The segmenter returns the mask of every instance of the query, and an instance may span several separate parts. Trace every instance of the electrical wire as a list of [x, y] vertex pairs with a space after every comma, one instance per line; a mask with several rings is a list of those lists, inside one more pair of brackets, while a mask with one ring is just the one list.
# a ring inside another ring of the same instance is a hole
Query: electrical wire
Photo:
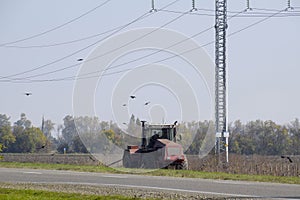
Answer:
[[32, 69], [17, 73], [6, 76], [1, 76], [0, 79], [7, 79], [13, 77], [31, 72], [38, 70], [39, 70], [53, 64], [57, 63], [78, 53], [89, 48], [102, 41], [106, 39], [119, 32], [130, 25], [134, 23], [140, 19], [146, 16], [147, 15], [152, 15], [147, 12], [145, 13], [139, 17], [127, 24], [118, 29], [107, 36], [88, 45], [67, 55], [55, 60], [43, 65], [33, 68]]
[[[94, 73], [105, 72], [109, 70], [123, 66], [127, 64], [129, 64], [143, 59], [154, 55], [159, 53], [165, 51], [165, 49], [168, 49], [178, 45], [186, 41], [196, 37], [205, 33], [209, 31], [215, 27], [213, 26], [211, 26], [191, 36], [190, 37], [183, 40], [177, 42], [169, 46], [164, 49], [160, 49], [152, 53], [148, 54], [127, 62], [112, 66], [102, 71], [91, 72], [83, 75], [88, 75]], [[247, 11], [243, 10], [237, 13], [233, 16], [232, 16], [227, 20], [230, 20], [235, 17], [236, 17], [241, 14]], [[122, 70], [121, 72], [123, 72]]]
[[[165, 49], [161, 49], [154, 52], [138, 58], [127, 62], [116, 65], [102, 71], [105, 71], [120, 67], [126, 65], [124, 64], [129, 64], [143, 59], [159, 53], [160, 52], [164, 51]], [[196, 37], [214, 28], [214, 26], [212, 26], [199, 32], [186, 39], [179, 41], [168, 47], [166, 49], [170, 48], [182, 43], [188, 40]], [[75, 66], [79, 65], [80, 64], [75, 64], [68, 67], [57, 70], [36, 75], [32, 76], [27, 76], [29, 77], [21, 78], [24, 79], [31, 78], [44, 75], [48, 75], [48, 74], [57, 72]], [[229, 20], [245, 12], [245, 10], [243, 10], [228, 19]], [[95, 71], [97, 72], [93, 72], [83, 75], [88, 75], [90, 74], [102, 72], [100, 71]], [[99, 58], [99, 56], [96, 57], [88, 60], [86, 62]], [[74, 76], [70, 76], [72, 77], [66, 77], [69, 78], [74, 78]], [[21, 80], [19, 79], [13, 79], [16, 80]], [[186, 13], [185, 11], [184, 15]], [[154, 32], [156, 29], [153, 31]], [[174, 18], [173, 20], [175, 20]], [[100, 56], [102, 56], [101, 54]]]
[[[110, 37], [128, 26], [141, 19], [145, 17], [145, 15], [150, 15], [156, 12], [150, 12], [152, 13], [147, 12], [138, 18], [127, 24], [120, 29], [119, 29], [106, 37], [91, 44], [87, 46], [68, 55], [56, 60], [41, 66], [25, 71], [15, 74], [3, 77], [3, 76], [0, 78], [5, 79], [24, 74], [41, 69], [47, 66], [58, 62], [76, 54], [77, 53], [86, 49]], [[151, 34], [159, 29], [163, 28], [168, 25], [174, 22], [185, 15], [186, 14], [181, 14], [181, 15], [171, 20], [164, 24], [160, 27], [153, 31], [144, 35], [117, 48], [91, 59], [89, 60], [93, 60], [108, 54], [119, 49], [129, 45], [132, 43], [137, 41]], [[168, 7], [180, 0], [177, 0], [170, 3], [168, 5], [164, 6], [164, 8]], [[18, 78], [14, 78], [16, 79], [9, 79], [12, 80], [18, 80]], [[26, 78], [32, 78], [33, 76], [30, 76]], [[55, 70], [56, 72], [62, 70]], [[49, 72], [47, 72], [43, 74], [47, 74]], [[35, 78], [37, 76], [35, 75], [34, 75]]]
[[[94, 38], [99, 36], [104, 35], [113, 31], [121, 28], [127, 24], [123, 24], [125, 25], [118, 26], [103, 32], [92, 35], [85, 37], [74, 40], [72, 40], [64, 42], [48, 44], [40, 45], [31, 45], [25, 46], [7, 45], [3, 47], [10, 48], [19, 48], [23, 49], [34, 48], [45, 48], [58, 46], [70, 44], [79, 42]], [[144, 18], [147, 17], [146, 15]], [[143, 19], [142, 17], [140, 20]]]
[[62, 24], [57, 26], [50, 29], [37, 34], [24, 38], [13, 41], [0, 44], [0, 46], [3, 46], [17, 43], [32, 39], [46, 34], [61, 28], [76, 21], [81, 18], [87, 15], [100, 8], [112, 0], [106, 0], [106, 1], [91, 9], [77, 17], [70, 20]]
[[[268, 16], [263, 19], [257, 21], [243, 28], [233, 32], [229, 33], [227, 37], [229, 37], [228, 38], [232, 36], [248, 29], [265, 21], [276, 16], [277, 15], [285, 11], [286, 10], [280, 10], [278, 12]], [[34, 80], [30, 80], [30, 82], [43, 82], [62, 81], [71, 81], [83, 79], [98, 77], [98, 76], [79, 77], [75, 76], [69, 76], [71, 77], [67, 77], [52, 79]], [[183, 52], [179, 55], [175, 55], [153, 62], [154, 63], [158, 63], [174, 58], [187, 53], [195, 50], [201, 47], [202, 48], [214, 43], [216, 41], [212, 41], [198, 47]], [[129, 68], [131, 69], [126, 69], [119, 71], [103, 74], [103, 76], [106, 76], [115, 74], [131, 70], [134, 68]], [[91, 72], [94, 73], [98, 73], [101, 71], [96, 71], [98, 72]], [[212, 28], [214, 27], [210, 27], [210, 28], [204, 30], [204, 31]], [[122, 63], [122, 65], [127, 64], [128, 62], [126, 63]], [[144, 58], [145, 58], [145, 56], [141, 57]], [[19, 82], [14, 82], [17, 83], [21, 83]], [[243, 12], [242, 10], [241, 14]], [[178, 42], [179, 43], [183, 41]], [[150, 54], [153, 55], [153, 54], [154, 53]], [[145, 55], [148, 56], [150, 55]], [[87, 75], [89, 74], [84, 74]]]
[[[285, 11], [286, 10], [282, 10], [275, 13], [265, 18], [257, 21], [243, 28], [228, 34], [227, 38], [231, 37], [254, 26], [259, 24], [271, 18], [280, 13]], [[205, 47], [211, 44], [215, 43], [215, 41], [212, 41], [205, 44], [195, 48], [185, 51], [178, 55], [174, 55], [167, 57], [163, 59], [158, 60], [150, 64], [152, 64], [159, 63], [185, 54], [198, 49], [201, 48]], [[63, 79], [65, 78], [60, 79], [56, 79], [48, 80], [49, 81], [64, 81], [69, 79], [69, 80], [77, 80], [89, 78], [94, 78], [99, 76], [91, 76], [89, 77], [75, 77], [74, 79], [70, 79], [71, 77], [68, 77], [68, 79]], [[103, 74], [103, 76], [107, 76], [120, 73], [127, 71], [128, 71], [144, 66], [140, 66], [134, 68], [126, 69], [118, 71], [105, 74]]]
[[278, 11], [278, 12], [271, 15], [267, 17], [257, 21], [257, 22], [251, 24], [243, 28], [236, 31], [232, 32], [228, 34], [228, 37], [232, 37], [231, 36], [243, 31], [248, 29], [265, 21], [277, 15], [277, 14], [281, 14], [280, 13], [285, 11], [286, 10], [282, 10]]
[[[286, 10], [282, 10], [275, 13], [263, 19], [257, 21], [243, 28], [233, 32], [229, 34], [228, 34], [227, 38], [232, 37], [232, 36], [237, 34], [250, 28], [263, 22], [267, 20], [284, 11]], [[211, 44], [215, 43], [215, 41], [212, 41], [205, 44], [195, 48], [185, 51], [178, 55], [173, 55], [163, 59], [159, 60], [156, 61], [151, 63], [152, 64], [160, 63], [164, 61], [169, 60], [173, 58], [177, 57], [198, 49], [201, 48], [205, 47]], [[104, 74], [101, 76], [107, 76], [120, 73], [127, 71], [129, 71], [138, 68], [144, 67], [145, 66], [141, 66], [137, 67], [128, 69], [121, 70], [116, 72], [106, 73], [108, 74]], [[94, 78], [99, 76], [91, 76], [89, 77], [84, 77], [87, 78]], [[73, 80], [80, 80], [80, 76], [79, 79], [77, 78]], [[62, 78], [61, 80], [63, 80]]]
[[[237, 17], [244, 18], [242, 17], [249, 18], [256, 17], [261, 18], [269, 16], [270, 14], [274, 14], [276, 13], [260, 12], [248, 12], [248, 13], [240, 15]], [[298, 17], [300, 16], [300, 12], [294, 11], [289, 11], [289, 13], [282, 13], [281, 15], [277, 15], [274, 17]], [[207, 16], [211, 17], [215, 17], [215, 14], [211, 13], [213, 14], [203, 13], [192, 12], [188, 14], [190, 15]], [[161, 11], [169, 13], [174, 13], [179, 14], [184, 12], [178, 11], [162, 9]], [[236, 15], [228, 15], [228, 17], [231, 17]], [[239, 13], [237, 12], [232, 12], [235, 13]]]
[[[10, 48], [18, 48], [22, 49], [35, 48], [45, 48], [58, 46], [70, 44], [79, 42], [94, 38], [108, 33], [113, 31], [122, 27], [123, 25], [116, 27], [106, 31], [92, 35], [77, 39], [64, 42], [60, 42], [40, 45], [29, 45], [25, 46], [13, 45], [5, 45], [1, 47]], [[251, 8], [252, 12], [247, 14], [240, 15], [237, 17], [242, 18], [250, 18], [254, 17], [261, 18], [268, 16], [269, 14], [273, 14], [275, 13], [265, 12], [253, 12], [253, 10], [270, 11], [274, 12], [275, 11], [277, 12], [281, 10], [273, 9], [253, 8]], [[295, 10], [289, 11], [291, 10], [286, 10], [287, 13], [282, 13], [281, 15], [277, 15], [274, 17], [298, 17], [300, 16], [300, 12]], [[189, 15], [193, 15], [206, 16], [214, 17], [216, 16], [212, 13], [210, 14], [208, 13], [190, 12]], [[184, 13], [181, 11], [170, 10], [162, 9], [158, 10], [160, 11], [170, 13], [180, 14]], [[196, 8], [198, 9], [194, 11], [205, 11], [214, 12], [214, 10], [210, 9]], [[240, 12], [238, 11], [227, 11], [229, 13], [231, 13], [235, 14]], [[300, 7], [298, 7], [293, 7], [293, 9], [296, 9]], [[228, 15], [228, 17], [235, 16], [233, 15]]]

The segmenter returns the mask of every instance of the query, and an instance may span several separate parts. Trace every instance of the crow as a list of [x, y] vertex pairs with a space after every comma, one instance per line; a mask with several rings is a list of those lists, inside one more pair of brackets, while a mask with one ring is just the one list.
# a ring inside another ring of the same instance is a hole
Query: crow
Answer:
[[25, 92], [24, 95], [29, 96], [33, 94], [29, 92]]
[[144, 105], [146, 105], [150, 104], [150, 101], [147, 102], [146, 101]]
[[135, 95], [131, 95], [130, 98], [135, 99], [137, 97]]
[[77, 61], [84, 61], [82, 60], [84, 59], [81, 58], [77, 59]]
[[291, 164], [293, 162], [291, 158], [287, 156], [286, 158], [288, 159]]
[[285, 156], [281, 155], [281, 158], [287, 158], [291, 164], [292, 163], [293, 163], [292, 159], [288, 156]]
[[44, 149], [46, 145], [44, 145], [39, 148], [35, 148], [38, 149]]
[[127, 106], [127, 104], [123, 104], [122, 106]]

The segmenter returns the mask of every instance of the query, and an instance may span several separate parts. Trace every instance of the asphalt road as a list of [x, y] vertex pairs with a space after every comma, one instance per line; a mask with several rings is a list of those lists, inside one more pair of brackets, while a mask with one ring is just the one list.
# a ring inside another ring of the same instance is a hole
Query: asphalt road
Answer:
[[211, 180], [201, 179], [183, 178], [167, 177], [147, 176], [135, 175], [113, 174], [92, 173], [86, 172], [79, 172], [55, 170], [25, 169], [0, 168], [0, 182], [19, 183], [38, 183], [61, 184], [78, 184], [98, 186], [110, 186], [152, 190], [159, 191], [165, 191], [191, 193], [197, 193], [210, 195], [235, 197], [272, 198], [300, 199], [300, 185], [269, 183], [247, 182], [243, 181]]

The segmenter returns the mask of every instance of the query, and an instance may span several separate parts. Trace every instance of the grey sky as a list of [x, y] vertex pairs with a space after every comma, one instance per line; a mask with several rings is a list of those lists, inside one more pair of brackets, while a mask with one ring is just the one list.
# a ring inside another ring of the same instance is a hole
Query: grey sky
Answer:
[[[229, 79], [229, 121], [240, 119], [244, 121], [259, 119], [270, 119], [280, 123], [286, 123], [300, 116], [300, 96], [299, 92], [300, 80], [299, 56], [300, 40], [300, 0], [291, 0], [294, 11], [284, 12], [284, 17], [274, 17], [228, 38], [227, 47]], [[30, 70], [61, 58], [87, 46], [108, 35], [100, 36], [74, 43], [50, 47], [28, 48], [19, 48], [31, 46], [55, 44], [74, 40], [96, 34], [125, 24], [144, 14], [150, 10], [151, 0], [134, 0], [128, 1], [112, 0], [102, 7], [63, 27], [32, 39], [0, 47], [1, 66], [0, 71], [0, 76], [6, 76]], [[105, 1], [87, 0], [83, 1], [65, 0], [40, 1], [36, 0], [19, 1], [13, 0], [0, 0], [0, 40], [1, 44], [29, 37], [57, 26], [77, 17]], [[53, 81], [25, 83], [14, 83], [6, 81], [0, 83], [1, 97], [0, 112], [11, 116], [13, 122], [19, 118], [20, 113], [24, 112], [35, 125], [40, 125], [42, 116], [57, 123], [62, 123], [63, 116], [73, 113], [72, 106], [73, 81]], [[186, 15], [171, 24], [165, 27], [181, 33], [188, 37], [214, 25], [214, 16]], [[13, 77], [14, 78], [22, 78], [60, 69], [78, 63], [77, 58], [87, 58], [90, 53], [98, 45], [95, 45], [61, 61], [34, 71]], [[128, 31], [132, 29], [146, 27], [158, 27], [180, 15], [175, 13], [160, 11], [131, 25], [120, 32]], [[287, 5], [287, 0], [249, 0], [252, 8], [283, 10]], [[265, 17], [236, 17], [229, 20], [228, 34], [243, 28]], [[48, 75], [28, 78], [35, 80], [46, 80], [77, 75], [80, 65]], [[185, 12], [191, 9], [191, 1], [181, 0], [171, 6], [166, 10]], [[246, 0], [228, 0], [228, 10], [239, 12], [246, 8]], [[200, 45], [205, 44], [214, 40], [214, 28], [194, 39]], [[209, 0], [197, 1], [197, 7], [214, 10], [214, 1]], [[203, 47], [214, 61], [214, 44]], [[175, 0], [157, 1], [156, 7], [160, 8]], [[107, 120], [112, 116], [108, 108], [100, 118]], [[149, 91], [154, 101], [158, 98], [154, 88], [149, 87]], [[96, 99], [101, 99], [101, 95], [105, 96], [107, 91], [97, 91]], [[133, 54], [121, 59], [128, 62], [137, 56]], [[199, 10], [196, 13], [213, 15], [214, 12]], [[163, 63], [173, 65], [180, 63], [180, 59]], [[139, 100], [141, 105], [147, 99], [144, 93], [139, 93], [145, 98]], [[153, 58], [160, 59], [167, 55], [162, 53]], [[267, 13], [269, 12], [255, 9], [248, 13], [258, 12]], [[26, 97], [23, 92], [33, 92], [32, 96]], [[134, 67], [149, 61], [145, 60], [134, 64]], [[106, 76], [107, 80], [113, 82], [115, 78]], [[150, 51], [144, 51], [139, 55], [146, 55]], [[195, 88], [196, 80], [191, 80]], [[286, 16], [290, 13], [299, 16]], [[228, 13], [230, 18], [233, 13]], [[173, 113], [167, 113], [168, 117]], [[137, 110], [138, 106], [132, 109]]]

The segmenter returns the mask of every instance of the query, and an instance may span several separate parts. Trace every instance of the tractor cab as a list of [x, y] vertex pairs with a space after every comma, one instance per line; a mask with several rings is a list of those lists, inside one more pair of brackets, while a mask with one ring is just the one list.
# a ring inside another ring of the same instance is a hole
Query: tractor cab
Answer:
[[153, 124], [149, 125], [144, 125], [144, 133], [146, 140], [146, 142], [145, 147], [149, 148], [153, 148], [153, 147], [155, 143], [158, 139], [166, 139], [171, 141], [176, 142], [176, 124], [166, 124], [162, 125], [156, 124]]

